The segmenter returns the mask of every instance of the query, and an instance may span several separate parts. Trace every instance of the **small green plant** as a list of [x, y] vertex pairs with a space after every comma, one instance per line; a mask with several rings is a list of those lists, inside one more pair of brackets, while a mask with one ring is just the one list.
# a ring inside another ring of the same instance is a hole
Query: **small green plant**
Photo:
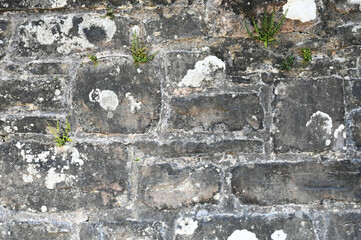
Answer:
[[57, 77], [53, 78], [58, 81], [60, 79]]
[[283, 61], [280, 66], [281, 71], [282, 70], [286, 70], [287, 71], [292, 69], [293, 68], [293, 64], [294, 58], [291, 54], [291, 56], [287, 56]]
[[56, 129], [54, 129], [50, 126], [49, 122], [45, 120], [54, 136], [55, 136], [56, 140], [53, 141], [56, 142], [56, 146], [60, 146], [58, 147], [65, 146], [66, 142], [70, 142], [73, 140], [68, 137], [70, 129], [71, 131], [69, 120], [68, 122], [68, 117], [70, 117], [70, 112], [68, 116], [66, 119], [66, 124], [65, 128], [61, 127], [60, 127], [58, 119], [56, 122]]
[[133, 161], [137, 162], [140, 161], [140, 160], [141, 159], [137, 158]]
[[101, 17], [104, 18], [109, 17], [109, 19], [114, 20], [115, 18], [114, 12], [111, 7], [106, 8], [108, 9], [108, 11], [105, 16]]
[[302, 64], [304, 66], [310, 62], [311, 62], [312, 58], [311, 53], [311, 49], [309, 48], [301, 48], [301, 55], [303, 59]]
[[139, 42], [139, 38], [136, 34], [136, 32], [134, 32], [133, 37], [131, 50], [133, 59], [134, 64], [135, 62], [136, 67], [139, 67], [139, 63], [146, 63], [153, 59], [158, 52], [158, 51], [153, 54], [149, 56], [148, 57], [148, 52], [147, 48], [142, 42], [141, 46]]
[[249, 30], [248, 28], [245, 19], [244, 22], [245, 26], [249, 36], [256, 40], [259, 40], [263, 42], [265, 47], [267, 48], [269, 43], [273, 43], [276, 39], [274, 36], [282, 25], [285, 19], [288, 9], [287, 9], [285, 13], [281, 19], [279, 23], [275, 22], [275, 17], [276, 13], [274, 9], [270, 14], [266, 11], [264, 11], [263, 16], [261, 23], [261, 27], [260, 25], [259, 27], [253, 18], [252, 20], [254, 27], [254, 29], [258, 36], [253, 35]]
[[97, 67], [98, 63], [98, 58], [94, 55], [88, 55], [89, 59], [93, 62], [95, 67]]

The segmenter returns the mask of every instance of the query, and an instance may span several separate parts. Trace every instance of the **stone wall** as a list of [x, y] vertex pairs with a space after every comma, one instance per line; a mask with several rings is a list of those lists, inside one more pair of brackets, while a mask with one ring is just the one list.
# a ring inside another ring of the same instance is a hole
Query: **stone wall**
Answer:
[[[248, 36], [243, 19], [252, 31], [251, 16], [258, 16], [266, 9], [275, 9], [279, 20], [287, 0], [142, 0], [0, 0], [0, 183], [0, 239], [57, 239], [81, 240], [106, 239], [193, 239], [352, 240], [361, 239], [361, 80], [360, 69], [361, 47], [361, 23], [360, 0], [322, 0], [290, 1], [287, 6], [293, 8], [277, 36], [279, 40], [265, 48], [262, 42], [253, 40]], [[135, 68], [130, 51], [134, 31], [149, 45], [150, 54], [159, 50], [154, 60]], [[55, 146], [54, 137], [46, 122], [58, 120], [63, 126], [69, 113], [71, 126], [70, 137], [74, 140], [62, 147]], [[280, 71], [280, 65], [285, 56], [295, 55], [295, 65], [291, 71]], [[312, 59], [310, 64], [302, 64], [300, 48], [312, 48]], [[115, 20], [105, 17], [108, 5], [114, 9]], [[96, 67], [87, 55], [96, 55], [99, 60]]]

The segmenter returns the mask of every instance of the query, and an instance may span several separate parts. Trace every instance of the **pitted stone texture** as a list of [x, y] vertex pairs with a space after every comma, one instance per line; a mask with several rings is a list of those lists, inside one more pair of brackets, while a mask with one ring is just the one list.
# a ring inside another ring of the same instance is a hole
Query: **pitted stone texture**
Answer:
[[1, 201], [3, 205], [11, 209], [53, 212], [72, 211], [83, 209], [89, 210], [96, 209], [104, 209], [116, 207], [117, 203], [116, 197], [125, 195], [128, 184], [128, 171], [126, 167], [127, 153], [124, 146], [119, 144], [102, 145], [86, 144], [66, 145], [60, 148], [55, 146], [55, 144], [48, 145], [35, 143], [7, 142], [0, 145], [1, 153], [0, 152], [1, 177], [2, 181], [1, 188]]
[[145, 30], [151, 42], [156, 43], [163, 41], [175, 40], [187, 38], [194, 38], [199, 37], [206, 36], [208, 31], [204, 20], [199, 14], [190, 14], [186, 12], [171, 14], [165, 13], [160, 13], [160, 18], [156, 20], [149, 20], [145, 22]]
[[67, 75], [69, 67], [69, 65], [65, 63], [47, 62], [32, 62], [34, 63], [30, 63], [26, 68], [26, 70], [30, 73], [34, 75], [45, 75], [49, 76], [60, 75]]
[[138, 200], [144, 204], [152, 208], [163, 209], [175, 209], [184, 206], [189, 206], [198, 203], [214, 202], [215, 201], [213, 197], [220, 191], [220, 181], [219, 170], [213, 167], [202, 167], [195, 169], [186, 168], [180, 169], [173, 168], [168, 164], [162, 164], [158, 165], [141, 167], [139, 171], [139, 181], [138, 189], [139, 195]]
[[[26, 117], [8, 116], [8, 117], [1, 119], [0, 120], [0, 133], [6, 134], [21, 133], [36, 133], [45, 134], [48, 132], [46, 131], [48, 126], [46, 122], [47, 120], [52, 126], [52, 127], [56, 128], [55, 124], [52, 124], [53, 120], [55, 120], [55, 118], [43, 117]], [[58, 121], [61, 122], [63, 121]]]
[[80, 240], [98, 240], [101, 235], [103, 240], [121, 239], [160, 239], [158, 240], [166, 239], [164, 235], [167, 230], [166, 224], [159, 222], [146, 222], [144, 221], [140, 222], [128, 220], [116, 222], [89, 223], [85, 223], [81, 225], [80, 232]]
[[8, 43], [8, 39], [10, 35], [10, 21], [4, 19], [0, 19], [0, 59], [2, 59], [6, 53], [6, 51]]
[[233, 193], [239, 198], [242, 203], [249, 204], [269, 205], [293, 203], [304, 204], [319, 203], [323, 200], [328, 199], [339, 201], [348, 201], [361, 202], [361, 181], [360, 175], [361, 163], [356, 161], [347, 161], [329, 162], [324, 163], [312, 161], [295, 163], [269, 163], [249, 165], [243, 165], [236, 167], [232, 170], [232, 179], [231, 181]]
[[0, 240], [26, 240], [30, 239], [43, 240], [68, 240], [72, 239], [71, 235], [73, 234], [73, 230], [70, 224], [66, 223], [58, 222], [41, 222], [37, 221], [19, 222], [14, 221], [9, 223], [0, 223]]
[[0, 111], [10, 110], [14, 109], [37, 110], [48, 110], [52, 109], [54, 110], [64, 108], [66, 104], [64, 98], [64, 90], [62, 86], [60, 81], [55, 79], [49, 78], [51, 79], [39, 79], [19, 80], [15, 79], [7, 80], [0, 80]]
[[[178, 233], [175, 239], [179, 240], [184, 239], [210, 239], [249, 240], [261, 240], [265, 239], [280, 240], [288, 239], [303, 240], [313, 240], [317, 239], [314, 233], [311, 219], [306, 215], [301, 213], [293, 214], [270, 213], [269, 215], [263, 215], [242, 217], [228, 216], [216, 216], [203, 219], [193, 219], [196, 227], [193, 232], [189, 231], [181, 231], [184, 229], [175, 229], [175, 233]], [[287, 238], [275, 238], [280, 235]], [[189, 228], [187, 225], [182, 228]]]
[[352, 139], [354, 142], [356, 146], [356, 147], [361, 148], [361, 114], [355, 114], [352, 119], [352, 124], [351, 128], [352, 132]]
[[145, 133], [158, 122], [161, 102], [160, 83], [160, 74], [156, 63], [152, 62], [142, 65], [137, 69], [129, 58], [119, 58], [117, 59], [107, 60], [101, 61], [97, 67], [90, 63], [79, 69], [75, 86], [73, 98], [75, 105], [76, 116], [81, 127], [87, 132], [116, 133]]
[[91, 49], [101, 47], [101, 45], [109, 43], [113, 38], [116, 31], [116, 26], [115, 22], [98, 14], [80, 15], [70, 14], [64, 16], [60, 15], [56, 16], [51, 15], [47, 15], [40, 18], [31, 19], [29, 18], [20, 25], [17, 32], [17, 50], [20, 55], [26, 57], [32, 56], [36, 58], [54, 56], [62, 56], [70, 54], [74, 52], [83, 51], [90, 48]]
[[183, 140], [176, 140], [168, 143], [162, 143], [147, 141], [138, 142], [134, 144], [135, 148], [135, 152], [141, 152], [144, 156], [148, 157], [172, 158], [194, 156], [221, 155], [225, 154], [230, 155], [236, 155], [240, 153], [263, 153], [263, 144], [261, 141], [243, 140], [227, 140], [217, 141], [212, 143], [198, 142], [193, 141], [187, 142]]
[[225, 9], [230, 9], [234, 11], [237, 15], [241, 13], [246, 14], [244, 15], [250, 16], [255, 13], [258, 7], [262, 7], [262, 5], [271, 4], [276, 4], [285, 3], [288, 1], [284, 0], [273, 0], [265, 2], [266, 1], [260, 0], [255, 0], [251, 1], [245, 0], [228, 0], [226, 1], [222, 1], [222, 5], [221, 6], [227, 8]]
[[330, 218], [330, 222], [328, 226], [327, 237], [328, 240], [348, 239], [353, 240], [361, 239], [361, 213], [354, 213], [350, 212], [352, 213], [336, 213], [331, 215]]
[[331, 78], [319, 80], [294, 80], [287, 82], [279, 81], [274, 88], [275, 98], [272, 104], [275, 110], [273, 135], [274, 139], [274, 150], [277, 152], [300, 151], [316, 151], [316, 152], [334, 149], [342, 151], [343, 147], [336, 144], [340, 140], [334, 137], [335, 131], [342, 123], [344, 126], [344, 105], [343, 82], [341, 79]]
[[263, 121], [264, 115], [262, 106], [260, 104], [260, 100], [258, 96], [254, 94], [241, 94], [237, 95], [227, 94], [211, 96], [181, 97], [176, 97], [172, 98], [170, 103], [172, 110], [172, 114], [170, 118], [171, 127], [174, 129], [180, 129], [188, 131], [214, 131], [219, 128], [228, 131], [239, 131], [248, 128], [254, 130], [258, 130], [263, 129]]

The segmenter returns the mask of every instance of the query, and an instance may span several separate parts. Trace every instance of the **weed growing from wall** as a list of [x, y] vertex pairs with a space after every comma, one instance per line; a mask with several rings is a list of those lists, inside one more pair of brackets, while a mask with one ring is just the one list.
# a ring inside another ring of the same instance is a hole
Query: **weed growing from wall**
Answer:
[[98, 58], [94, 55], [88, 55], [89, 59], [93, 62], [95, 67], [97, 67], [98, 63]]
[[111, 7], [106, 8], [108, 9], [108, 10], [105, 16], [101, 17], [104, 18], [109, 17], [109, 19], [114, 20], [115, 18], [114, 12]]
[[54, 129], [50, 126], [49, 122], [45, 120], [54, 136], [57, 139], [52, 141], [56, 142], [56, 146], [60, 146], [58, 147], [65, 146], [66, 142], [70, 142], [73, 140], [69, 138], [69, 132], [71, 129], [70, 124], [68, 120], [68, 117], [70, 117], [70, 112], [68, 116], [66, 119], [66, 126], [64, 127], [60, 127], [58, 119], [56, 122], [56, 129]]
[[286, 10], [285, 14], [284, 14], [279, 23], [275, 22], [275, 17], [276, 13], [274, 9], [273, 12], [269, 13], [266, 11], [264, 11], [262, 20], [260, 25], [259, 27], [253, 18], [252, 20], [255, 32], [259, 35], [257, 36], [253, 35], [249, 30], [247, 26], [246, 22], [244, 19], [245, 26], [249, 36], [256, 40], [259, 40], [263, 42], [265, 47], [267, 48], [269, 43], [271, 43], [275, 41], [276, 40], [275, 36], [279, 29], [282, 25], [285, 19], [288, 10]]
[[148, 50], [146, 46], [145, 47], [143, 43], [141, 44], [140, 45], [139, 38], [136, 34], [136, 32], [134, 32], [133, 37], [131, 50], [132, 54], [133, 62], [135, 63], [136, 67], [139, 67], [139, 63], [146, 63], [153, 59], [158, 52], [158, 51], [153, 54], [149, 56], [148, 55]]
[[293, 64], [294, 58], [291, 54], [291, 56], [286, 57], [281, 64], [280, 67], [281, 70], [285, 70], [287, 71], [292, 69], [293, 68]]
[[312, 59], [311, 50], [310, 48], [301, 48], [301, 55], [303, 59], [302, 64], [304, 66], [309, 63], [310, 63]]

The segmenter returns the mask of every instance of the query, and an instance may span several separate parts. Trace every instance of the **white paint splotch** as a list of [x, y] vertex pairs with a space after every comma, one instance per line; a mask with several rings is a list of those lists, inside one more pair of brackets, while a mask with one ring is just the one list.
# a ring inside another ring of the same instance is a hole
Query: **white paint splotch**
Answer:
[[178, 85], [178, 86], [183, 87], [181, 86], [190, 87], [200, 87], [203, 81], [211, 80], [212, 75], [218, 70], [222, 69], [224, 72], [226, 67], [224, 62], [220, 59], [215, 56], [208, 56], [203, 60], [199, 61], [195, 64], [195, 68], [193, 69], [188, 70], [186, 75], [181, 81]]
[[328, 134], [331, 134], [332, 132], [333, 123], [332, 122], [332, 118], [326, 113], [319, 111], [315, 112], [317, 113], [313, 113], [309, 121], [306, 123], [306, 127], [317, 125], [315, 126], [321, 125], [322, 129]]
[[232, 233], [227, 239], [228, 240], [258, 240], [255, 233], [252, 232], [245, 229], [241, 230], [237, 230]]
[[286, 18], [294, 20], [299, 20], [302, 22], [306, 22], [311, 21], [316, 19], [316, 14], [317, 16], [316, 9], [316, 4], [314, 0], [288, 0], [286, 4], [283, 7], [283, 14], [285, 14], [287, 9], [289, 9], [287, 13]]
[[186, 217], [184, 218], [177, 219], [175, 226], [175, 234], [178, 235], [192, 235], [194, 232], [198, 227], [198, 222], [193, 220], [192, 218]]
[[127, 94], [125, 95], [129, 102], [130, 109], [133, 114], [137, 112], [137, 111], [141, 109], [141, 105], [142, 103], [136, 100], [132, 94], [128, 92], [129, 93], [125, 93]]
[[117, 94], [110, 90], [106, 90], [94, 89], [89, 93], [89, 100], [92, 102], [98, 102], [103, 109], [113, 111], [117, 108], [119, 104], [119, 100]]
[[277, 230], [271, 235], [271, 239], [274, 240], [286, 240], [287, 236], [286, 232], [285, 234], [283, 230]]

